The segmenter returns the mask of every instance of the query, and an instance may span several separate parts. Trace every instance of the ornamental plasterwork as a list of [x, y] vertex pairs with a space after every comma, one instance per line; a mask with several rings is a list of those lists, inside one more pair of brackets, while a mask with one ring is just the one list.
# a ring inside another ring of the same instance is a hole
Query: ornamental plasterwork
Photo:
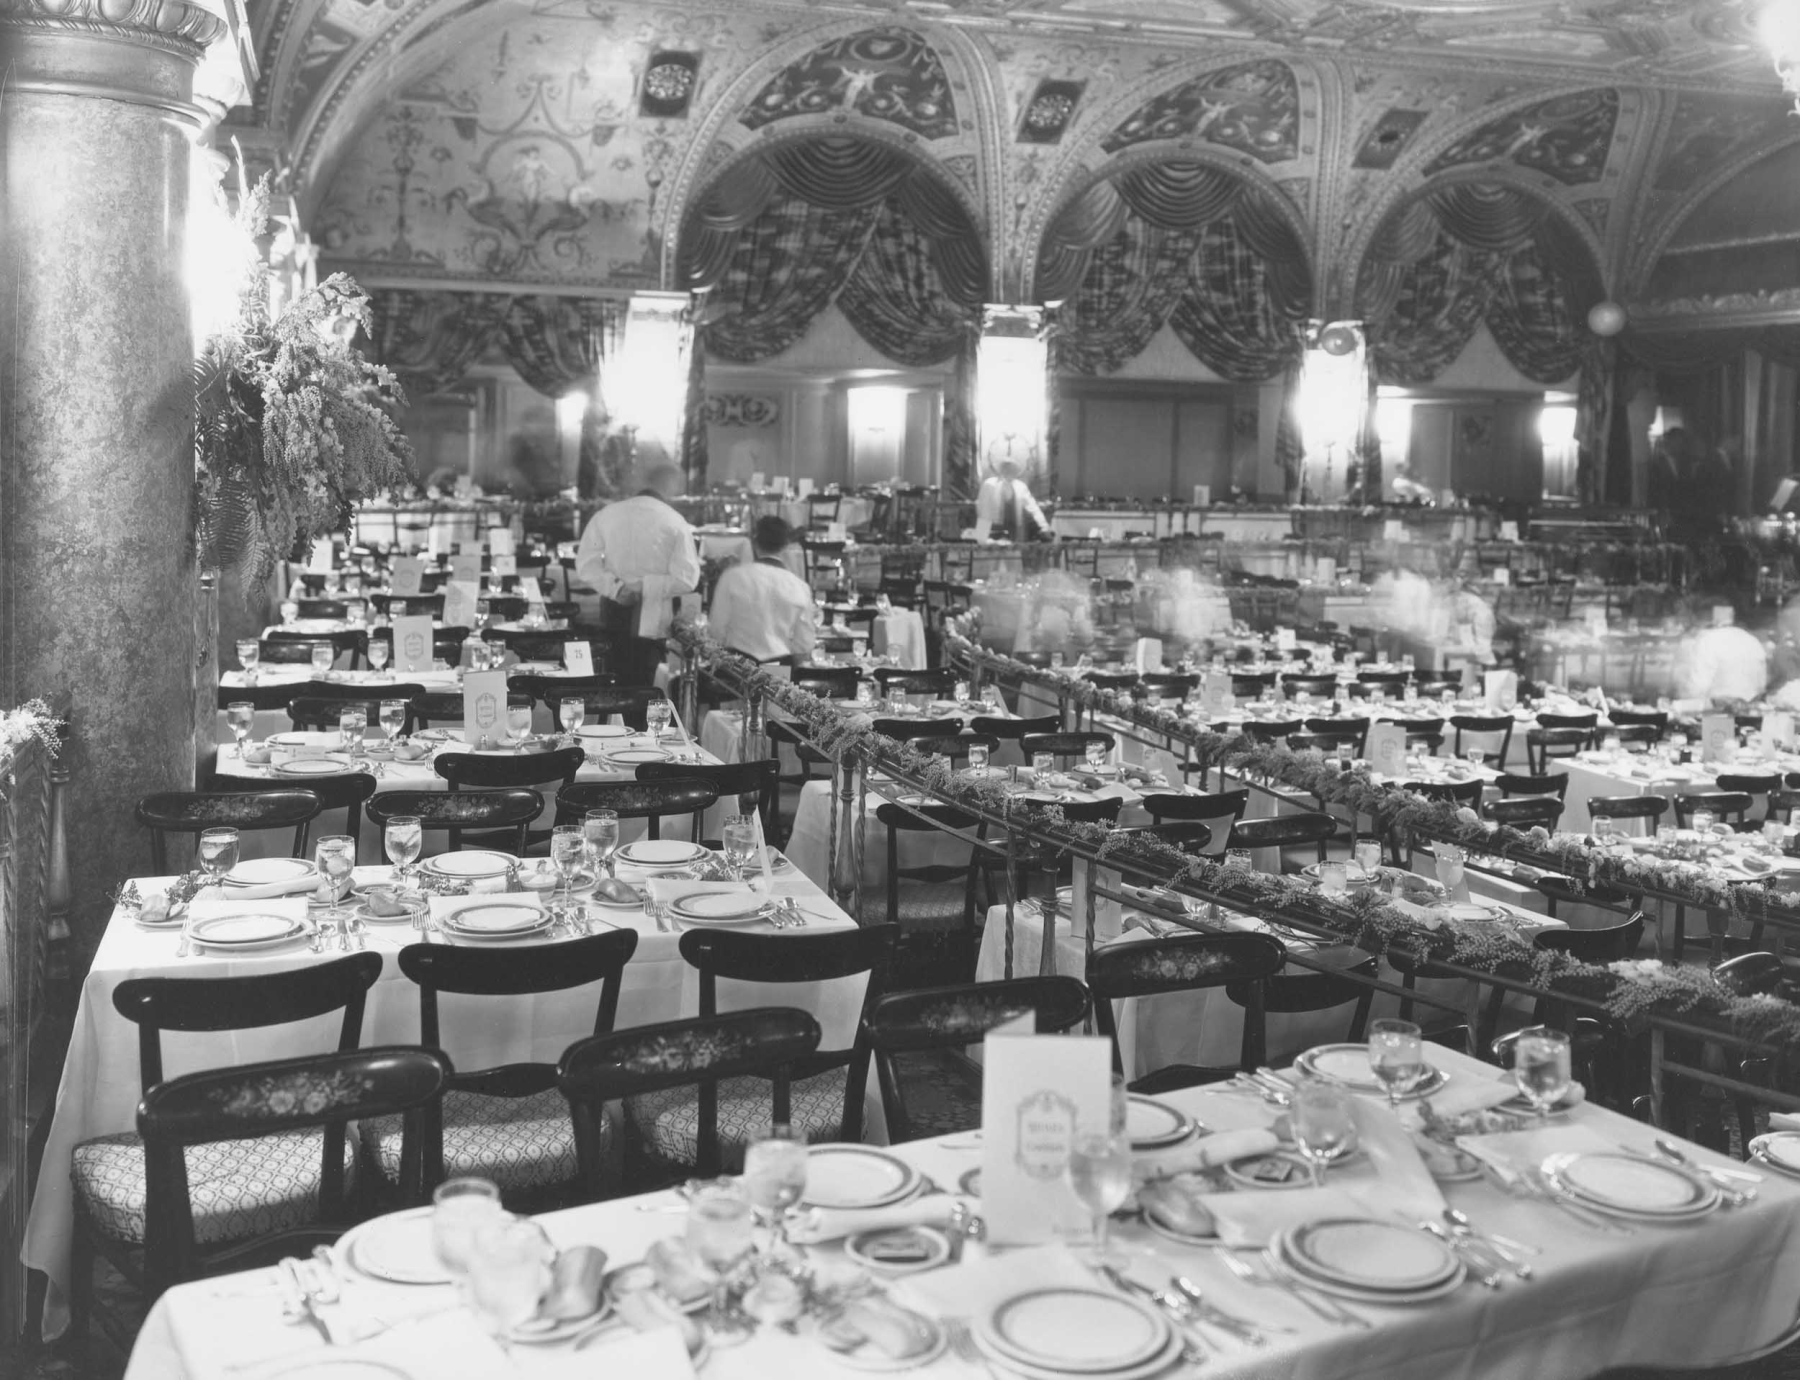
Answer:
[[53, 0], [0, 0], [0, 27], [94, 34], [127, 39], [165, 49], [191, 59], [197, 59], [206, 46], [225, 34], [225, 21], [204, 8], [178, 0]]

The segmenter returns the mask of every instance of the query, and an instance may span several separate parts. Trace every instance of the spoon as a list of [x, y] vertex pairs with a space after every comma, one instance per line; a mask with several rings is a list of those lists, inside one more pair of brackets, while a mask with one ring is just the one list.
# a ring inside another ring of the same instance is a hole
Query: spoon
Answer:
[[1700, 1171], [1717, 1180], [1727, 1180], [1750, 1184], [1763, 1182], [1763, 1176], [1752, 1172], [1700, 1164], [1685, 1153], [1672, 1141], [1665, 1137], [1657, 1137], [1653, 1143], [1658, 1152], [1675, 1164]]
[[1472, 1236], [1453, 1233], [1440, 1224], [1430, 1219], [1424, 1219], [1419, 1223], [1420, 1227], [1446, 1245], [1454, 1256], [1459, 1256], [1470, 1269], [1470, 1273], [1483, 1287], [1498, 1291], [1502, 1282], [1500, 1276], [1491, 1270], [1496, 1256], [1484, 1249]]
[[1529, 1265], [1515, 1258], [1520, 1255], [1537, 1256], [1542, 1254], [1541, 1248], [1506, 1237], [1482, 1232], [1474, 1226], [1471, 1219], [1462, 1211], [1453, 1207], [1446, 1207], [1443, 1212], [1444, 1219], [1460, 1232], [1467, 1233], [1491, 1245], [1497, 1253], [1518, 1271], [1520, 1278], [1530, 1278], [1533, 1270]]

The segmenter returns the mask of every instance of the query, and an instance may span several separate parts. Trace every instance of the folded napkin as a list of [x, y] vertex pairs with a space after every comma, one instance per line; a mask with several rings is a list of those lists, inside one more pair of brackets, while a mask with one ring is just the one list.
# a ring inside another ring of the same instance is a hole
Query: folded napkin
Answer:
[[207, 888], [190, 902], [189, 913], [195, 919], [248, 914], [272, 914], [294, 919], [304, 919], [306, 915], [306, 900], [271, 892], [265, 894], [263, 888], [234, 888], [222, 896], [216, 888]]
[[700, 894], [731, 894], [749, 896], [758, 894], [750, 884], [730, 881], [706, 881], [684, 878], [661, 876], [651, 876], [642, 883], [654, 902], [661, 904], [671, 903], [684, 897]]
[[1511, 1183], [1523, 1172], [1539, 1167], [1547, 1156], [1556, 1153], [1618, 1153], [1619, 1146], [1585, 1125], [1564, 1124], [1477, 1135], [1458, 1136], [1455, 1144], [1464, 1152], [1491, 1167], [1502, 1180]]
[[1800, 1114], [1793, 1113], [1771, 1112], [1769, 1116], [1769, 1125], [1771, 1130], [1800, 1131]]
[[860, 1210], [811, 1208], [795, 1213], [790, 1219], [789, 1234], [792, 1240], [804, 1244], [817, 1244], [836, 1240], [867, 1230], [923, 1225], [940, 1226], [948, 1222], [959, 1199], [951, 1194], [935, 1193], [887, 1207]]
[[1166, 1152], [1155, 1152], [1134, 1158], [1134, 1168], [1147, 1171], [1155, 1177], [1218, 1167], [1245, 1157], [1269, 1153], [1277, 1149], [1281, 1142], [1272, 1130], [1247, 1128], [1217, 1132], [1201, 1139], [1192, 1145]]
[[1360, 1217], [1379, 1210], [1371, 1207], [1361, 1192], [1361, 1187], [1328, 1183], [1324, 1187], [1206, 1194], [1195, 1195], [1195, 1202], [1211, 1214], [1219, 1238], [1230, 1246], [1265, 1247], [1282, 1231], [1329, 1217]]
[[1443, 1089], [1426, 1099], [1437, 1116], [1447, 1118], [1490, 1109], [1518, 1097], [1518, 1085], [1510, 1079], [1500, 1080], [1460, 1077], [1447, 1084]]
[[199, 905], [202, 897], [241, 901], [249, 901], [303, 895], [312, 892], [318, 884], [319, 879], [316, 874], [287, 881], [247, 886], [233, 886], [222, 888], [205, 888], [195, 899], [195, 904]]
[[1374, 1207], [1383, 1207], [1409, 1220], [1424, 1217], [1437, 1218], [1447, 1206], [1441, 1190], [1425, 1165], [1410, 1131], [1388, 1107], [1364, 1098], [1354, 1098], [1352, 1108], [1360, 1144], [1376, 1177], [1373, 1183], [1356, 1184], [1355, 1191]]

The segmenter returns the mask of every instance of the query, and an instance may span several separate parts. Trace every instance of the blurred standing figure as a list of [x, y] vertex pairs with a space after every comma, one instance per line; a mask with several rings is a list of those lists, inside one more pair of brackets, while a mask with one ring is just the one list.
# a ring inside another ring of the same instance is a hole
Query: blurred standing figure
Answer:
[[1676, 649], [1675, 680], [1678, 697], [1708, 701], [1751, 701], [1762, 697], [1768, 686], [1768, 654], [1762, 642], [1752, 632], [1734, 625], [1706, 628], [1683, 639]]
[[708, 623], [713, 634], [722, 644], [762, 662], [790, 655], [802, 660], [809, 658], [816, 642], [817, 616], [810, 587], [782, 561], [781, 554], [791, 539], [791, 526], [778, 516], [764, 516], [756, 522], [752, 538], [755, 561], [731, 566], [720, 575], [714, 591]]
[[1013, 459], [999, 461], [995, 473], [983, 481], [977, 495], [975, 528], [976, 540], [984, 543], [996, 540], [1030, 540], [1050, 533], [1049, 523], [1022, 478], [1020, 465]]
[[603, 506], [584, 529], [577, 556], [576, 575], [601, 594], [600, 623], [607, 632], [655, 638], [667, 635], [675, 598], [698, 588], [701, 570], [695, 535], [689, 523], [668, 501], [682, 494], [683, 478], [675, 465], [660, 462], [645, 470], [638, 494]]

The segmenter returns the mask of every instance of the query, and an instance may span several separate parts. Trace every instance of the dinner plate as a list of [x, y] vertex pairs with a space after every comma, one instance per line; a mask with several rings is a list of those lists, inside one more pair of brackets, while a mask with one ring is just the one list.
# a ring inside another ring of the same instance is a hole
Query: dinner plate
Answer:
[[976, 1334], [1005, 1360], [1068, 1375], [1120, 1375], [1155, 1358], [1167, 1349], [1171, 1331], [1167, 1317], [1144, 1301], [1121, 1292], [1069, 1287], [1050, 1287], [1027, 1291], [1001, 1302], [977, 1322]]
[[865, 1209], [889, 1205], [903, 1200], [917, 1188], [920, 1180], [919, 1171], [891, 1154], [872, 1147], [849, 1144], [829, 1144], [810, 1147], [808, 1157], [807, 1182], [802, 1201], [806, 1206], [837, 1209]]
[[1450, 920], [1468, 923], [1487, 923], [1504, 922], [1509, 918], [1508, 913], [1500, 907], [1478, 903], [1452, 903], [1435, 908]]
[[[1301, 1072], [1362, 1092], [1386, 1094], [1386, 1087], [1375, 1077], [1369, 1062], [1367, 1045], [1358, 1043], [1325, 1044], [1308, 1050], [1295, 1059], [1294, 1067]], [[1435, 1066], [1428, 1066], [1428, 1072], [1413, 1088], [1401, 1094], [1402, 1100], [1424, 1097], [1436, 1092], [1448, 1081], [1448, 1074]]]
[[483, 850], [467, 850], [436, 855], [422, 862], [423, 869], [442, 876], [468, 880], [477, 880], [503, 875], [517, 865], [518, 859], [504, 854]]
[[318, 777], [348, 774], [353, 768], [348, 757], [330, 755], [324, 757], [296, 759], [275, 765], [273, 769], [276, 774], [295, 777]]
[[[965, 1172], [958, 1180], [958, 1189], [965, 1196], [980, 1197], [982, 1168], [978, 1166]], [[1796, 1158], [1796, 1172], [1800, 1174], [1800, 1144], [1797, 1144], [1794, 1151]]]
[[1278, 1150], [1248, 1156], [1228, 1162], [1222, 1167], [1225, 1177], [1238, 1187], [1259, 1190], [1287, 1190], [1313, 1187], [1310, 1168], [1304, 1158], [1294, 1152]]
[[844, 1248], [847, 1257], [872, 1271], [889, 1276], [909, 1274], [931, 1269], [946, 1262], [952, 1253], [949, 1239], [941, 1230], [928, 1226], [905, 1226], [873, 1229], [853, 1234], [845, 1239]]
[[537, 1315], [509, 1328], [506, 1334], [506, 1340], [513, 1343], [531, 1345], [550, 1345], [565, 1342], [580, 1336], [606, 1319], [611, 1313], [611, 1300], [602, 1289], [598, 1307], [590, 1313], [574, 1319], [544, 1319]]
[[394, 1283], [428, 1285], [453, 1283], [453, 1277], [439, 1260], [433, 1243], [432, 1222], [433, 1207], [428, 1206], [387, 1214], [353, 1226], [337, 1240], [338, 1256], [364, 1275]]
[[667, 749], [655, 747], [634, 747], [607, 751], [605, 755], [610, 762], [629, 765], [667, 761], [670, 755]]
[[366, 898], [350, 907], [350, 913], [357, 919], [372, 924], [385, 925], [408, 924], [411, 919], [410, 912], [403, 910], [397, 914], [378, 913]]
[[1178, 1244], [1189, 1246], [1209, 1247], [1219, 1245], [1219, 1239], [1216, 1234], [1201, 1236], [1180, 1232], [1148, 1211], [1142, 1215], [1143, 1224], [1153, 1233]]
[[629, 738], [636, 735], [636, 731], [626, 725], [602, 724], [584, 724], [576, 731], [578, 737], [604, 740], [611, 739]]
[[1457, 1259], [1437, 1238], [1398, 1223], [1364, 1218], [1331, 1218], [1289, 1229], [1279, 1237], [1278, 1244], [1287, 1264], [1313, 1279], [1375, 1292], [1406, 1294], [1436, 1288], [1456, 1274]]
[[1451, 1278], [1433, 1287], [1405, 1293], [1361, 1288], [1317, 1277], [1297, 1269], [1280, 1249], [1272, 1248], [1264, 1254], [1277, 1278], [1293, 1281], [1308, 1288], [1347, 1300], [1384, 1306], [1407, 1305], [1432, 1301], [1448, 1296], [1460, 1288], [1466, 1277], [1466, 1271], [1460, 1260]]
[[1127, 1119], [1127, 1133], [1134, 1149], [1149, 1149], [1172, 1145], [1189, 1137], [1195, 1129], [1194, 1120], [1165, 1103], [1144, 1095], [1134, 1094], [1128, 1098]]
[[323, 1380], [417, 1380], [409, 1372], [389, 1363], [360, 1357], [310, 1353], [304, 1356], [276, 1364], [275, 1369], [263, 1369], [262, 1374], [271, 1378], [292, 1376]]
[[321, 746], [338, 741], [338, 735], [320, 732], [292, 730], [273, 733], [267, 736], [264, 741], [267, 745], [288, 748], [308, 746]]
[[701, 892], [682, 897], [671, 903], [670, 910], [677, 919], [694, 923], [720, 925], [746, 924], [760, 919], [768, 912], [769, 900], [750, 894], [731, 892]]
[[[1585, 1086], [1580, 1081], [1572, 1080], [1568, 1088], [1550, 1107], [1551, 1114], [1568, 1110], [1583, 1103], [1586, 1097]], [[1525, 1094], [1521, 1092], [1500, 1105], [1501, 1109], [1535, 1114], [1536, 1109]]]
[[228, 886], [253, 886], [287, 883], [318, 875], [316, 866], [311, 860], [289, 857], [269, 857], [241, 861], [226, 874], [223, 882]]
[[1751, 1158], [1757, 1159], [1771, 1168], [1789, 1175], [1800, 1177], [1800, 1132], [1788, 1131], [1776, 1131], [1757, 1136], [1748, 1143], [1747, 1151]]
[[303, 936], [309, 931], [306, 921], [279, 914], [245, 914], [241, 915], [213, 916], [189, 921], [186, 932], [193, 941], [212, 948], [249, 949], [285, 943]]
[[1680, 1220], [1702, 1215], [1717, 1206], [1722, 1196], [1715, 1185], [1679, 1169], [1623, 1153], [1557, 1153], [1546, 1158], [1542, 1167], [1554, 1183], [1584, 1204], [1611, 1214], [1641, 1219]]
[[640, 866], [666, 867], [683, 865], [707, 856], [708, 850], [696, 843], [676, 840], [638, 840], [624, 845], [617, 850], [616, 856], [622, 861]]
[[549, 913], [537, 906], [511, 902], [497, 902], [490, 904], [471, 906], [446, 915], [439, 921], [443, 928], [469, 937], [512, 937], [532, 933], [545, 927], [550, 921]]

